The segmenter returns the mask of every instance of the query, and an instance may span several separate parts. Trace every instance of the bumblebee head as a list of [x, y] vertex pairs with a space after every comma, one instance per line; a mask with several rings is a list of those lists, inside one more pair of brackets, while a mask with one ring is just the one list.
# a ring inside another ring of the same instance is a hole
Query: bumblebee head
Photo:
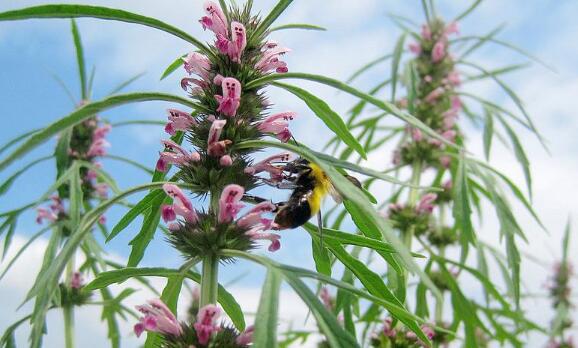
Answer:
[[289, 162], [285, 165], [284, 170], [292, 174], [295, 174], [300, 173], [304, 170], [310, 170], [310, 162], [306, 159], [301, 157], [293, 161]]

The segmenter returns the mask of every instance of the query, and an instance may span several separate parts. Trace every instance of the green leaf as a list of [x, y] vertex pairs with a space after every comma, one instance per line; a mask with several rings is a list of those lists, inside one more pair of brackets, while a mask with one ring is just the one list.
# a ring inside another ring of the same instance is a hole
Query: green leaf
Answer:
[[273, 267], [280, 270], [286, 280], [290, 277], [310, 278], [318, 280], [327, 284], [331, 284], [352, 294], [357, 297], [366, 299], [386, 308], [396, 318], [405, 318], [419, 322], [423, 322], [423, 320], [407, 311], [406, 309], [395, 304], [356, 288], [350, 284], [328, 277], [319, 273], [296, 267], [280, 264], [272, 260], [252, 254], [235, 250], [222, 250], [223, 255], [243, 258], [263, 265], [268, 268]]
[[38, 238], [51, 229], [52, 229], [52, 226], [47, 226], [41, 230], [30, 237], [29, 238], [23, 246], [21, 247], [4, 268], [1, 274], [0, 275], [0, 280], [4, 277], [11, 268], [13, 265], [19, 258], [26, 249]]
[[256, 347], [269, 347], [274, 348], [278, 347], [277, 340], [278, 312], [279, 302], [279, 295], [281, 283], [281, 276], [277, 270], [273, 269], [269, 269], [262, 289], [261, 296], [256, 316], [257, 320], [255, 320], [255, 330], [253, 336], [253, 345]]
[[483, 136], [483, 142], [485, 158], [489, 161], [493, 135], [494, 133], [494, 128], [493, 117], [491, 111], [486, 107], [484, 107], [485, 119], [484, 129]]
[[314, 30], [321, 31], [325, 31], [328, 29], [319, 26], [308, 24], [285, 24], [287, 25], [283, 25], [271, 28], [269, 32], [279, 31], [277, 30], [295, 29]]
[[470, 243], [475, 246], [476, 244], [476, 239], [471, 220], [472, 211], [470, 206], [469, 191], [467, 177], [468, 177], [465, 156], [461, 154], [456, 175], [453, 185], [453, 192], [454, 201], [452, 213], [455, 220], [461, 231], [460, 236], [463, 251], [462, 256], [462, 261], [465, 261], [467, 254], [467, 244]]
[[45, 18], [78, 18], [85, 17], [119, 21], [147, 26], [167, 32], [192, 44], [208, 56], [213, 56], [213, 53], [200, 41], [179, 29], [156, 19], [129, 12], [122, 10], [97, 6], [56, 4], [54, 5], [46, 5], [31, 7], [0, 13], [0, 21], [22, 20], [26, 19]]
[[80, 78], [81, 98], [83, 100], [88, 100], [88, 85], [86, 79], [86, 70], [85, 63], [84, 52], [80, 35], [77, 25], [73, 18], [71, 21], [71, 30], [75, 47], [79, 77]]
[[187, 56], [186, 55], [182, 55], [174, 60], [165, 70], [161, 76], [160, 80], [164, 79], [170, 75], [180, 67], [183, 63], [183, 58]]
[[365, 160], [367, 157], [363, 147], [349, 131], [346, 125], [340, 116], [336, 113], [322, 100], [305, 90], [298, 87], [282, 83], [277, 82], [273, 84], [288, 91], [304, 101], [307, 105], [316, 115], [320, 119], [346, 144], [357, 151]]
[[379, 57], [372, 61], [371, 61], [363, 66], [352, 74], [346, 81], [346, 83], [350, 83], [359, 76], [366, 71], [370, 69], [376, 65], [389, 59], [394, 55], [391, 54], [387, 54], [387, 55]]
[[134, 82], [141, 77], [145, 75], [144, 71], [143, 73], [136, 74], [136, 75], [121, 83], [110, 91], [107, 95], [111, 95], [115, 94], [119, 92]]
[[0, 196], [6, 193], [10, 188], [14, 182], [18, 177], [37, 164], [38, 164], [47, 160], [51, 159], [53, 156], [45, 156], [47, 157], [43, 157], [31, 162], [18, 171], [16, 172], [5, 180], [0, 186]]
[[10, 140], [0, 148], [0, 154], [2, 153], [12, 146], [18, 143], [23, 141], [31, 135], [41, 130], [42, 129], [34, 129], [32, 130], [24, 133]]
[[[341, 262], [346, 267], [358, 278], [369, 293], [377, 297], [380, 297], [387, 301], [395, 304], [400, 307], [403, 307], [403, 303], [397, 298], [385, 284], [380, 276], [368, 268], [363, 262], [347, 253], [345, 249], [335, 242], [327, 240], [328, 247], [331, 251]], [[427, 338], [423, 333], [415, 321], [400, 318], [400, 320], [409, 328], [417, 334], [420, 339], [426, 342]]]
[[163, 190], [157, 189], [150, 192], [141, 200], [130, 209], [119, 221], [113, 228], [111, 232], [106, 240], [107, 243], [114, 238], [122, 231], [129, 226], [132, 221], [141, 214], [142, 214], [151, 208], [152, 202], [156, 202], [160, 197], [165, 197], [166, 195]]
[[314, 237], [314, 234], [319, 232], [317, 227], [313, 227], [316, 232], [307, 231], [312, 233], [312, 248], [313, 258], [315, 263], [316, 269], [319, 273], [329, 276], [331, 276], [331, 260], [329, 259], [329, 255], [325, 247], [321, 243], [320, 238]]
[[263, 19], [259, 25], [255, 30], [248, 40], [248, 41], [252, 41], [252, 39], [256, 39], [260, 38], [260, 36], [264, 34], [275, 21], [286, 9], [294, 0], [280, 0], [267, 16]]
[[532, 130], [536, 135], [543, 146], [547, 149], [547, 147], [542, 137], [538, 131], [529, 115], [524, 106], [522, 101], [514, 91], [510, 87], [497, 77], [489, 71], [478, 65], [473, 63], [461, 61], [460, 63], [474, 68], [478, 70], [492, 78], [504, 91], [510, 98], [518, 108], [525, 118], [528, 124]]
[[404, 44], [406, 36], [404, 32], [399, 38], [394, 49], [392, 62], [391, 69], [391, 87], [392, 85], [391, 92], [391, 97], [390, 101], [392, 104], [396, 102], [396, 91], [398, 79], [398, 74], [399, 66], [403, 52], [404, 48]]
[[74, 233], [80, 221], [82, 210], [83, 202], [83, 198], [82, 181], [80, 175], [80, 167], [77, 167], [69, 181], [70, 193], [70, 205], [69, 209], [70, 223], [71, 233]]
[[327, 340], [330, 347], [337, 348], [341, 347], [348, 348], [359, 347], [354, 337], [346, 331], [343, 328], [337, 320], [336, 316], [328, 311], [319, 300], [315, 294], [297, 277], [289, 273], [285, 273], [285, 278], [289, 284], [307, 305], [316, 320], [317, 324]]
[[[66, 129], [73, 126], [98, 113], [111, 108], [129, 103], [145, 101], [167, 101], [179, 103], [196, 109], [198, 105], [185, 98], [163, 93], [142, 92], [144, 93], [134, 93], [112, 96], [99, 101], [86, 104], [63, 118], [47, 126], [43, 129], [35, 133], [31, 136], [21, 145], [0, 162], [0, 171], [16, 160], [48, 140], [53, 136]], [[2, 18], [0, 13], [0, 19]]]
[[515, 156], [518, 161], [522, 167], [523, 172], [525, 177], [528, 192], [531, 200], [532, 194], [532, 181], [530, 168], [530, 164], [522, 145], [516, 134], [503, 118], [499, 117], [499, 118], [509, 137], [513, 147]]
[[[389, 244], [375, 239], [365, 237], [360, 235], [348, 233], [333, 229], [327, 228], [323, 228], [323, 238], [326, 239], [332, 240], [341, 244], [352, 245], [369, 248], [369, 249], [391, 253], [396, 253], [395, 248]], [[307, 223], [302, 227], [310, 233], [314, 234], [317, 233], [317, 227], [310, 223]], [[412, 253], [413, 256], [423, 258], [423, 255]]]
[[138, 265], [142, 259], [145, 251], [149, 244], [152, 240], [159, 224], [161, 216], [161, 211], [160, 206], [164, 203], [168, 203], [171, 199], [164, 194], [162, 194], [151, 201], [149, 209], [145, 215], [141, 229], [139, 232], [128, 244], [132, 246], [127, 265], [127, 267], [134, 267]]
[[147, 167], [136, 161], [131, 160], [131, 159], [116, 155], [112, 155], [108, 154], [108, 155], [104, 156], [105, 158], [122, 162], [130, 165], [142, 170], [143, 171], [150, 175], [154, 175], [154, 170], [150, 169]]
[[483, 0], [475, 0], [467, 9], [455, 18], [452, 22], [459, 22], [472, 12], [480, 5]]
[[457, 146], [447, 140], [414, 116], [402, 111], [394, 105], [362, 92], [340, 81], [334, 79], [319, 75], [303, 73], [289, 73], [279, 74], [271, 74], [254, 80], [247, 84], [245, 88], [253, 88], [282, 79], [290, 79], [294, 78], [312, 81], [327, 85], [343, 91], [364, 100], [393, 115], [412, 126], [421, 130], [428, 135], [439, 140], [450, 147], [457, 148]]

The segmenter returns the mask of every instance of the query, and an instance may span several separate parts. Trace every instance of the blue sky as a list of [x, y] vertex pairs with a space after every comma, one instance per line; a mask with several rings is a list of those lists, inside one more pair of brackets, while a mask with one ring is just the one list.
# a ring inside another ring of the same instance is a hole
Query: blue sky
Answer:
[[[578, 218], [574, 202], [578, 191], [575, 181], [578, 165], [575, 154], [578, 147], [578, 119], [575, 114], [578, 91], [578, 47], [573, 44], [578, 27], [574, 17], [578, 10], [576, 1], [539, 2], [486, 0], [461, 26], [462, 35], [481, 35], [503, 23], [508, 24], [499, 37], [521, 47], [555, 67], [556, 74], [538, 65], [506, 78], [526, 102], [527, 108], [549, 143], [552, 156], [546, 154], [531, 135], [523, 132], [521, 136], [532, 161], [535, 191], [534, 204], [551, 233], [547, 236], [520, 210], [520, 220], [531, 240], [525, 251], [549, 264], [559, 253], [559, 240], [568, 215]], [[45, 125], [72, 111], [71, 102], [51, 75], [58, 75], [75, 92], [79, 91], [74, 54], [68, 20], [36, 20], [0, 24], [0, 116], [6, 125], [0, 128], [0, 143], [28, 130]], [[418, 1], [364, 0], [352, 2], [331, 2], [295, 1], [278, 23], [304, 22], [327, 27], [327, 32], [294, 31], [274, 34], [273, 38], [294, 50], [286, 57], [290, 70], [322, 74], [344, 80], [352, 70], [370, 60], [391, 51], [399, 32], [385, 15], [389, 12], [399, 13], [421, 23], [423, 19]], [[121, 82], [141, 72], [146, 74], [126, 90], [135, 91], [162, 91], [184, 95], [178, 84], [179, 73], [163, 81], [157, 80], [166, 66], [177, 56], [192, 49], [187, 43], [163, 33], [129, 24], [81, 19], [79, 23], [89, 66], [96, 66], [94, 99], [100, 99]], [[100, 1], [94, 0], [81, 3], [116, 7], [159, 18], [180, 28], [203, 40], [212, 40], [211, 35], [202, 31], [197, 21], [201, 14], [201, 1]], [[135, 159], [152, 168], [159, 148], [159, 140], [165, 137], [161, 127], [140, 126], [115, 129], [110, 135], [111, 153]], [[269, 95], [279, 111], [294, 110], [300, 115], [294, 126], [296, 138], [319, 150], [329, 134], [300, 101], [273, 89]], [[1, 212], [31, 201], [46, 189], [54, 176], [52, 165], [43, 165], [22, 177], [0, 201]], [[37, 261], [43, 244], [41, 239], [27, 256], [31, 262], [22, 262], [13, 274], [0, 283], [0, 307], [14, 310], [34, 273], [27, 266]], [[225, 267], [222, 273], [223, 282], [250, 269], [250, 274], [234, 285], [243, 307], [250, 310], [255, 308], [263, 271], [240, 264]], [[309, 240], [301, 230], [283, 233], [282, 249], [271, 257], [283, 262], [312, 267]], [[164, 119], [164, 110], [170, 104], [154, 102], [128, 106], [105, 112], [101, 116], [114, 122], [132, 119]], [[471, 59], [489, 68], [524, 61], [521, 55], [491, 44]], [[158, 235], [147, 252], [144, 264], [176, 267], [181, 259]], [[143, 173], [117, 162], [105, 161], [105, 168], [114, 175], [122, 189], [150, 180]], [[310, 83], [300, 83], [324, 99], [342, 115], [355, 100], [341, 93]], [[512, 156], [504, 151], [496, 150], [491, 163], [511, 175], [521, 184], [523, 177]], [[547, 270], [528, 262], [524, 280], [531, 292], [541, 292]], [[129, 251], [127, 244], [140, 226], [133, 226], [108, 245], [110, 252], [122, 259]], [[288, 289], [284, 292], [287, 317], [302, 323], [305, 309]], [[49, 142], [0, 174], [0, 181], [29, 161], [51, 152], [54, 142]], [[488, 82], [465, 87], [511, 107], [510, 102]], [[387, 64], [360, 78], [354, 85], [364, 89], [387, 77]], [[38, 229], [30, 214], [19, 223], [15, 246]], [[79, 316], [79, 326], [103, 338], [102, 329], [88, 310]], [[447, 18], [453, 18], [466, 2], [439, 1], [438, 12]], [[532, 315], [541, 322], [547, 321], [548, 305], [541, 300], [528, 303]], [[495, 218], [489, 214], [480, 229], [487, 241], [493, 241], [497, 230]], [[480, 132], [467, 125], [470, 150], [481, 154]], [[367, 165], [380, 167], [389, 162], [391, 148], [371, 156]], [[43, 3], [27, 0], [0, 3], [0, 11]], [[49, 346], [59, 346], [58, 319], [48, 338]], [[255, 0], [255, 6], [265, 12], [273, 5], [273, 1]], [[122, 215], [122, 210], [107, 213], [110, 224]], [[15, 318], [4, 315], [0, 320], [0, 331]], [[139, 342], [131, 338], [128, 324], [125, 328], [131, 345]], [[574, 254], [578, 249], [574, 240]]]

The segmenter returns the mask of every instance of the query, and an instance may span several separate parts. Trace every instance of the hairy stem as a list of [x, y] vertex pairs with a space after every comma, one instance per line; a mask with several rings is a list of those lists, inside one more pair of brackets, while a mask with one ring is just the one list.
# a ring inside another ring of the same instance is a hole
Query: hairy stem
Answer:
[[[66, 304], [63, 308], [64, 329], [65, 343], [66, 348], [74, 348], [74, 307], [70, 304]], [[75, 265], [75, 255], [73, 255], [67, 265], [65, 280], [65, 286], [70, 286], [74, 271]]]
[[219, 256], [215, 254], [211, 254], [203, 259], [201, 285], [200, 304], [200, 308], [208, 304], [216, 304], [217, 300], [218, 288], [218, 278]]

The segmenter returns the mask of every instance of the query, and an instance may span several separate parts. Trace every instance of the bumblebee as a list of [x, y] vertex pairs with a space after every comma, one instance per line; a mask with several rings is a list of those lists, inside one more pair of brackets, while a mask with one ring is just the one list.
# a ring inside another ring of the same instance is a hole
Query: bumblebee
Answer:
[[[317, 164], [312, 163], [305, 159], [300, 158], [296, 160], [288, 163], [284, 166], [283, 171], [287, 173], [285, 185], [279, 185], [294, 189], [287, 202], [282, 203], [278, 203], [278, 210], [274, 220], [279, 229], [292, 229], [303, 225], [316, 214], [321, 222], [320, 206], [323, 200], [329, 193], [337, 203], [341, 202], [342, 198], [332, 184], [328, 177]], [[361, 188], [361, 183], [354, 176], [344, 175], [355, 185]]]

